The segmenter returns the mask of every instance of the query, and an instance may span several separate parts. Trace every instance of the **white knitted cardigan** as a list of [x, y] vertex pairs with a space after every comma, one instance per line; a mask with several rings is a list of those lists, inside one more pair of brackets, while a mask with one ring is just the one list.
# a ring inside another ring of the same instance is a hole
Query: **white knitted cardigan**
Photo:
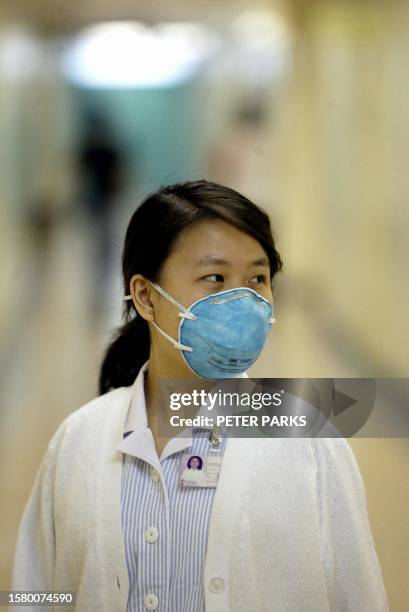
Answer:
[[[286, 439], [280, 438], [247, 439], [229, 438], [211, 514], [204, 578], [206, 612], [388, 612], [388, 605], [381, 573], [368, 521], [365, 490], [355, 459], [347, 442], [341, 438]], [[52, 437], [40, 467], [20, 524], [13, 569], [12, 588], [18, 590], [72, 590], [77, 592], [76, 609], [82, 612], [125, 612], [129, 587], [121, 525], [120, 504], [122, 453], [117, 450], [130, 402], [132, 387], [121, 387], [93, 400], [68, 416]], [[36, 607], [35, 611], [52, 609]]]

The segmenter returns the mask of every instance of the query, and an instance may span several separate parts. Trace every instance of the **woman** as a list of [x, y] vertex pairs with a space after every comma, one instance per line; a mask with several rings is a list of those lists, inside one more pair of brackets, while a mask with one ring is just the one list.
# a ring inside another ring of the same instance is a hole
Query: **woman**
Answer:
[[203, 469], [203, 461], [201, 457], [197, 456], [191, 456], [187, 462], [186, 467], [183, 471], [181, 475], [181, 481], [187, 482], [192, 484], [205, 485], [207, 480], [205, 472]]
[[123, 255], [123, 274], [126, 321], [107, 350], [100, 373], [100, 396], [68, 416], [51, 439], [20, 525], [13, 576], [13, 589], [76, 590], [78, 611], [160, 610], [170, 612], [224, 611], [303, 612], [382, 612], [389, 609], [368, 521], [364, 486], [352, 453], [345, 439], [219, 438], [213, 449], [214, 466], [220, 468], [217, 487], [182, 487], [179, 478], [184, 454], [202, 456], [209, 452], [209, 428], [191, 428], [189, 437], [173, 436], [161, 437], [161, 425], [168, 416], [168, 407], [160, 399], [160, 382], [165, 379], [193, 381], [200, 388], [218, 378], [243, 376], [261, 352], [272, 323], [272, 281], [283, 265], [273, 239], [267, 214], [235, 190], [203, 180], [167, 186], [146, 198], [132, 216], [126, 234]]

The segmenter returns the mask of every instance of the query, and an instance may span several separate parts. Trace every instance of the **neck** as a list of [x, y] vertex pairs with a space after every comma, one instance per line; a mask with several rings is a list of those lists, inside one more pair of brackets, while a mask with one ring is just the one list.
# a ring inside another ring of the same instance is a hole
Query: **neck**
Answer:
[[[160, 391], [161, 382], [174, 380], [180, 384], [180, 389], [175, 390], [178, 392], [188, 392], [194, 389], [201, 389], [210, 390], [215, 382], [204, 380], [194, 375], [184, 364], [180, 365], [180, 357], [176, 356], [168, 361], [162, 359], [152, 345], [149, 359], [149, 363], [145, 379], [145, 397], [148, 421], [157, 430], [159, 420], [167, 418], [172, 414], [176, 414], [169, 407], [169, 401], [166, 401], [166, 394], [162, 391], [167, 391], [164, 386], [161, 393]], [[174, 385], [171, 392], [175, 391]]]

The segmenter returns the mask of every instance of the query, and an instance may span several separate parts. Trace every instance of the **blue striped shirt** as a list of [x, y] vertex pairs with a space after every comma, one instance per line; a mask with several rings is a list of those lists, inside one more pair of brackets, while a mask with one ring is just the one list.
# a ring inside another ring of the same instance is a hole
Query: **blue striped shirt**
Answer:
[[[118, 449], [124, 453], [123, 458], [121, 497], [121, 516], [130, 588], [128, 597], [127, 612], [139, 612], [143, 610], [157, 610], [161, 612], [204, 612], [203, 575], [207, 544], [208, 528], [215, 488], [183, 487], [179, 484], [182, 457], [184, 453], [203, 455], [210, 450], [209, 434], [210, 428], [193, 428], [191, 437], [176, 436], [167, 443], [159, 459], [151, 430], [147, 426], [146, 408], [144, 393], [144, 375], [148, 362], [142, 368], [134, 384], [134, 390], [123, 440]], [[219, 449], [223, 455], [226, 439], [223, 435]]]

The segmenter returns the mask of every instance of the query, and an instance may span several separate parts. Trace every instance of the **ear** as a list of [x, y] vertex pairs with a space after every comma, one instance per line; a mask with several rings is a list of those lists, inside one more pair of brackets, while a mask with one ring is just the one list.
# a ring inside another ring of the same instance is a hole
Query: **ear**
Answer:
[[134, 274], [130, 281], [130, 292], [136, 310], [139, 315], [147, 321], [154, 321], [154, 308], [151, 297], [152, 288], [148, 281], [140, 274]]

